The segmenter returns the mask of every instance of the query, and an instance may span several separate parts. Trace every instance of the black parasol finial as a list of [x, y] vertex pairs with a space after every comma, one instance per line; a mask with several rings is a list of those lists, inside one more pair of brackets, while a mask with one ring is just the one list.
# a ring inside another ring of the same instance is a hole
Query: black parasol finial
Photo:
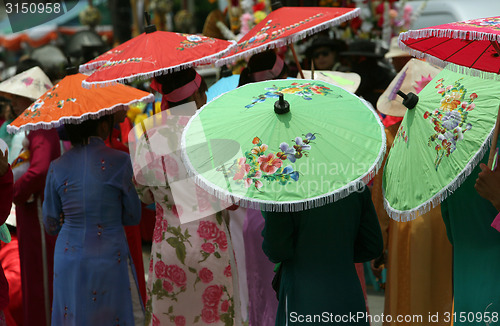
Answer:
[[419, 99], [417, 95], [411, 92], [410, 92], [407, 94], [404, 93], [400, 90], [396, 93], [403, 98], [403, 100], [402, 104], [406, 107], [411, 110], [412, 109], [417, 105]]
[[144, 14], [146, 23], [145, 30], [146, 33], [151, 33], [157, 31], [156, 26], [151, 24], [151, 20], [150, 15], [149, 13], [145, 11]]
[[283, 93], [279, 93], [279, 100], [275, 102], [274, 106], [274, 110], [276, 114], [284, 114], [289, 112], [290, 110], [290, 106], [288, 102], [284, 100], [284, 96]]
[[274, 11], [282, 7], [283, 7], [283, 5], [280, 0], [274, 0], [271, 4], [271, 10]]
[[65, 70], [66, 72], [66, 76], [73, 75], [78, 73], [78, 68], [76, 66], [72, 65], [71, 60], [69, 56], [66, 56], [67, 61], [68, 65], [66, 69]]

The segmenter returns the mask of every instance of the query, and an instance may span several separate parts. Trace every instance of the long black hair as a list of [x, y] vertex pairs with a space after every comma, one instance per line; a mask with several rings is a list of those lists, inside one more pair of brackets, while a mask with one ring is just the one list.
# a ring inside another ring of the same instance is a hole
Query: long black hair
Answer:
[[80, 124], [65, 124], [64, 128], [68, 137], [70, 141], [73, 146], [84, 145], [88, 144], [89, 137], [93, 136], [97, 136], [97, 132], [98, 128], [101, 123], [108, 123], [110, 133], [109, 137], [111, 137], [112, 132], [114, 125], [114, 115], [112, 114], [110, 115], [106, 115], [100, 118], [96, 119], [91, 119], [87, 120]]

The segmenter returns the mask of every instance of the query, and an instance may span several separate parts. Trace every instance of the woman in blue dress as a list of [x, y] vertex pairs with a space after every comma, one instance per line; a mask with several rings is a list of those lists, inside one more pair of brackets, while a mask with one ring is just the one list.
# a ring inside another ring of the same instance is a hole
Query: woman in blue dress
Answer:
[[132, 181], [133, 172], [130, 159], [127, 154], [107, 147], [103, 140], [108, 137], [113, 125], [113, 116], [105, 116], [97, 120], [90, 120], [78, 125], [66, 125], [66, 130], [74, 147], [50, 165], [45, 188], [45, 199], [43, 205], [43, 216], [46, 229], [50, 234], [58, 234], [54, 258], [54, 293], [52, 309], [52, 325], [144, 325], [144, 314], [123, 226], [139, 224], [140, 218], [140, 203]]

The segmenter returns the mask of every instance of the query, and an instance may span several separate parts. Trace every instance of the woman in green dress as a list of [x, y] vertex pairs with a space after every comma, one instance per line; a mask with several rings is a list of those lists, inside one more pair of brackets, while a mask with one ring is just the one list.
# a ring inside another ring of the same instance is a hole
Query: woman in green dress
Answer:
[[265, 220], [263, 250], [272, 262], [282, 264], [281, 279], [279, 291], [279, 304], [276, 325], [298, 325], [302, 324], [313, 325], [369, 325], [370, 320], [366, 313], [366, 307], [360, 282], [357, 275], [354, 263], [365, 262], [380, 256], [383, 250], [383, 240], [378, 220], [371, 200], [370, 191], [366, 188], [360, 192], [356, 192], [341, 200], [328, 205], [304, 211], [289, 213], [263, 212]]
[[[453, 277], [454, 313], [444, 317], [450, 321], [454, 319], [454, 325], [486, 325], [493, 326], [500, 325], [500, 284], [497, 279], [500, 272], [500, 233], [490, 226], [498, 212], [491, 202], [479, 195], [474, 186], [481, 170], [478, 165], [460, 187], [456, 190], [441, 204], [442, 215], [446, 226], [448, 237], [453, 246]], [[488, 155], [485, 155], [482, 163], [486, 163]]]

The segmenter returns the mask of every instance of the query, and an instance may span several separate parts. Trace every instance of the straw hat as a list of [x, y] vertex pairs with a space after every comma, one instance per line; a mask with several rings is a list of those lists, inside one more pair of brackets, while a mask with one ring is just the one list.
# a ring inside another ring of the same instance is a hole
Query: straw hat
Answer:
[[437, 75], [442, 69], [419, 59], [412, 58], [402, 69], [396, 76], [390, 84], [378, 99], [376, 107], [381, 113], [392, 116], [401, 117], [405, 115], [407, 109], [402, 103], [403, 99], [396, 93], [399, 90], [406, 94], [412, 92], [418, 94], [424, 86], [431, 81], [433, 77]]
[[50, 80], [42, 70], [40, 67], [34, 67], [16, 75], [0, 83], [0, 92], [17, 95], [35, 100], [42, 95], [53, 86]]
[[[314, 73], [314, 79], [324, 81], [340, 87], [352, 93], [356, 92], [361, 82], [361, 78], [359, 74], [355, 73], [347, 73], [335, 71], [323, 70], [316, 70]], [[306, 79], [311, 79], [311, 70], [303, 70], [305, 80]]]
[[389, 51], [385, 54], [385, 58], [389, 59], [395, 57], [406, 57], [411, 55], [408, 52], [401, 50], [398, 44], [398, 37], [396, 36], [391, 39]]

